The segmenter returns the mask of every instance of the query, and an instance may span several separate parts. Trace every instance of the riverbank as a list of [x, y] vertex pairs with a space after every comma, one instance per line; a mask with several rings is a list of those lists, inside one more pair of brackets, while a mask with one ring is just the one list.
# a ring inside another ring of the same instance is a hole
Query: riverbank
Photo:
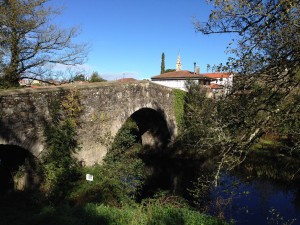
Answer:
[[153, 199], [146, 201], [141, 204], [125, 205], [118, 207], [114, 207], [102, 204], [89, 203], [79, 206], [71, 206], [68, 204], [62, 204], [58, 206], [44, 205], [39, 203], [22, 193], [21, 195], [15, 194], [10, 200], [6, 198], [3, 202], [3, 198], [0, 205], [0, 221], [1, 225], [57, 225], [84, 225], [88, 224], [93, 225], [99, 224], [104, 225], [132, 225], [136, 224], [143, 225], [151, 225], [158, 224], [162, 225], [191, 224], [220, 225], [225, 225], [229, 223], [200, 213], [185, 207], [177, 207]]

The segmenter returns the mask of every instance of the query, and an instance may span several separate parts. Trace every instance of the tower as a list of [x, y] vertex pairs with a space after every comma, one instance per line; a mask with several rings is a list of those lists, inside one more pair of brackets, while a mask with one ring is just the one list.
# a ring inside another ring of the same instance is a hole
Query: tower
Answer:
[[176, 65], [176, 71], [180, 71], [181, 69], [182, 64], [181, 63], [180, 54], [178, 54]]

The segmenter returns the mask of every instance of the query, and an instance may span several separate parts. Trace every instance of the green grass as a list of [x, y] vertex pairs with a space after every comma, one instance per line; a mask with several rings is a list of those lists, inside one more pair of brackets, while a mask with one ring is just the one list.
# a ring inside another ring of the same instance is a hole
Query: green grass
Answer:
[[138, 204], [126, 204], [119, 207], [110, 206], [98, 203], [89, 203], [77, 206], [71, 206], [67, 203], [56, 206], [47, 205], [39, 203], [39, 198], [36, 198], [29, 195], [27, 196], [22, 195], [9, 199], [0, 202], [0, 224], [3, 225], [84, 225], [184, 225], [202, 225], [216, 225], [229, 224], [225, 222], [190, 209], [188, 206], [183, 206], [179, 207], [163, 203], [156, 199], [152, 199]]
[[264, 138], [260, 138], [258, 142], [251, 147], [251, 150], [263, 153], [264, 152], [269, 152], [271, 150], [277, 150], [284, 145], [279, 141], [281, 140], [266, 137]]
[[120, 208], [105, 206], [106, 205], [89, 204], [79, 208], [71, 208], [67, 206], [61, 206], [57, 208], [48, 207], [44, 208], [40, 214], [36, 216], [30, 224], [35, 225], [41, 224], [46, 225], [75, 225], [92, 224], [115, 225], [192, 225], [201, 224], [210, 225], [225, 224], [227, 223], [185, 208], [175, 208], [171, 206], [159, 206], [155, 204], [154, 205], [150, 204], [133, 206], [124, 206]]

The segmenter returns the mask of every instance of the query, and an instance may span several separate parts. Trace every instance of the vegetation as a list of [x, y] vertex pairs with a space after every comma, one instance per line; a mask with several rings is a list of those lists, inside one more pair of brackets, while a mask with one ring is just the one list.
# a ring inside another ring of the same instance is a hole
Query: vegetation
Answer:
[[[109, 151], [103, 165], [96, 165], [92, 167], [80, 168], [77, 161], [72, 157], [73, 153], [79, 150], [79, 145], [76, 141], [76, 133], [75, 129], [79, 124], [78, 118], [81, 111], [78, 93], [71, 91], [60, 105], [58, 101], [52, 103], [52, 124], [48, 126], [47, 134], [48, 152], [44, 156], [44, 181], [41, 194], [24, 193], [24, 197], [21, 193], [14, 193], [14, 201], [11, 196], [1, 202], [0, 209], [1, 224], [50, 224], [148, 224], [226, 224], [225, 222], [202, 214], [193, 210], [181, 200], [168, 195], [159, 195], [151, 199], [144, 199], [141, 203], [137, 203], [140, 191], [148, 174], [145, 172], [143, 162], [139, 156], [141, 147], [137, 126], [133, 120], [129, 119], [120, 130]], [[93, 182], [85, 180], [85, 174], [92, 174], [94, 178]], [[46, 201], [41, 201], [46, 196]], [[16, 204], [19, 209], [16, 211]]]
[[161, 70], [160, 74], [171, 72], [173, 72], [177, 70], [175, 69], [165, 69], [165, 55], [163, 51], [161, 61]]
[[220, 65], [218, 70], [230, 71], [235, 73], [234, 85], [230, 93], [215, 100], [205, 98], [205, 90], [189, 83], [189, 92], [186, 99], [185, 112], [185, 129], [181, 137], [182, 145], [191, 154], [200, 157], [205, 155], [217, 161], [214, 165], [214, 184], [217, 185], [221, 170], [230, 170], [239, 165], [246, 159], [254, 144], [265, 134], [280, 134], [281, 146], [285, 155], [299, 155], [300, 150], [299, 141], [299, 122], [300, 116], [299, 99], [300, 94], [299, 77], [299, 37], [300, 33], [299, 26], [299, 2], [286, 0], [268, 1], [260, 1], [238, 0], [236, 1], [212, 1], [214, 8], [207, 22], [203, 24], [199, 22], [195, 23], [196, 29], [204, 34], [223, 33], [237, 33], [237, 43], [232, 45], [231, 52], [236, 54], [236, 58], [231, 57], [225, 66]]
[[[23, 212], [26, 213], [21, 223], [25, 225], [36, 225], [40, 224], [51, 225], [78, 225], [91, 224], [114, 225], [126, 225], [143, 224], [141, 225], [158, 224], [164, 225], [173, 224], [194, 224], [217, 225], [226, 224], [226, 223], [208, 216], [199, 213], [186, 208], [179, 208], [166, 204], [162, 204], [156, 200], [154, 201], [146, 202], [143, 204], [130, 206], [126, 205], [120, 208], [113, 207], [102, 204], [96, 204], [90, 203], [83, 206], [71, 207], [68, 205], [63, 205], [56, 207], [51, 206], [45, 207], [38, 213], [37, 213], [32, 217], [27, 217], [32, 211], [25, 207]], [[3, 210], [7, 213], [3, 218], [3, 212], [0, 212], [1, 218], [1, 224], [6, 225], [18, 225], [20, 224], [20, 220], [14, 216], [7, 220], [11, 212], [6, 209]], [[21, 214], [22, 212], [18, 212], [16, 213]]]
[[107, 81], [101, 77], [98, 73], [99, 72], [93, 72], [89, 80], [89, 82], [102, 82]]
[[[85, 204], [90, 202], [103, 204], [111, 206], [119, 207], [123, 204], [130, 204], [134, 203], [138, 195], [138, 191], [142, 185], [146, 175], [143, 170], [143, 162], [138, 156], [139, 152], [141, 149], [141, 145], [138, 141], [136, 134], [135, 136], [136, 125], [130, 118], [119, 131], [113, 143], [110, 144], [111, 147], [108, 152], [103, 165], [96, 165], [92, 167], [82, 168], [81, 180], [78, 181], [77, 185], [70, 194], [70, 201], [77, 205]], [[94, 182], [86, 182], [84, 178], [85, 174], [93, 174], [94, 178]]]
[[176, 69], [167, 69], [166, 68], [165, 73], [172, 72], [176, 71]]
[[77, 74], [79, 75], [75, 75], [73, 79], [73, 81], [85, 81], [86, 79], [84, 75], [82, 74]]
[[179, 132], [181, 132], [183, 128], [184, 124], [184, 110], [185, 102], [186, 92], [183, 91], [178, 89], [173, 89], [174, 101], [174, 108], [176, 121]]
[[166, 54], [162, 53], [161, 66], [161, 70], [160, 74], [166, 73], [165, 72], [165, 55]]
[[46, 126], [45, 133], [47, 146], [47, 150], [43, 154], [43, 176], [44, 180], [42, 186], [42, 190], [50, 201], [54, 203], [60, 202], [67, 197], [67, 194], [72, 187], [79, 176], [79, 165], [77, 161], [72, 155], [80, 149], [77, 140], [77, 128], [79, 124], [78, 119], [82, 109], [79, 100], [79, 94], [75, 91], [70, 91], [62, 102], [55, 100], [52, 104], [51, 108], [52, 112], [52, 122]]
[[76, 44], [71, 41], [78, 35], [78, 29], [74, 28], [67, 30], [61, 29], [50, 23], [53, 16], [60, 14], [60, 10], [52, 8], [47, 4], [49, 0], [33, 0], [29, 1], [13, 0], [0, 1], [0, 12], [1, 16], [0, 21], [0, 34], [1, 38], [0, 45], [0, 62], [1, 68], [0, 87], [15, 87], [19, 85], [19, 80], [24, 78], [38, 80], [51, 83], [50, 80], [57, 76], [61, 77], [63, 73], [58, 66], [68, 68], [68, 72], [71, 72], [71, 67], [82, 64], [86, 56], [87, 44]]
[[[180, 127], [179, 146], [185, 149], [184, 157], [197, 158], [202, 160], [201, 168], [204, 172], [191, 192], [194, 197], [207, 197], [211, 187], [219, 185], [219, 180], [222, 170], [232, 171], [242, 165], [253, 174], [259, 177], [278, 178], [279, 171], [275, 168], [265, 168], [265, 161], [258, 161], [262, 158], [272, 161], [270, 155], [276, 155], [276, 163], [281, 167], [288, 168], [289, 172], [283, 175], [286, 181], [292, 181], [299, 172], [299, 163], [290, 163], [300, 155], [300, 107], [299, 36], [300, 32], [299, 1], [283, 0], [250, 1], [246, 0], [221, 1], [215, 0], [213, 10], [206, 24], [196, 23], [196, 29], [204, 34], [223, 33], [236, 33], [237, 41], [230, 50], [237, 58], [230, 58], [227, 64], [218, 66], [217, 71], [225, 70], [235, 73], [235, 83], [229, 94], [216, 99], [206, 98], [206, 89], [194, 83], [188, 83], [188, 94], [174, 89], [174, 105], [176, 121]], [[30, 209], [35, 215], [29, 224], [84, 224], [88, 223], [117, 224], [216, 224], [223, 223], [194, 212], [186, 205], [176, 201], [166, 203], [164, 196], [154, 199], [142, 200], [139, 195], [148, 175], [140, 156], [141, 148], [140, 134], [136, 123], [129, 119], [120, 130], [109, 150], [103, 165], [80, 169], [78, 162], [71, 156], [79, 150], [76, 129], [80, 123], [78, 119], [81, 111], [78, 93], [70, 91], [63, 102], [54, 101], [52, 105], [52, 120], [45, 131], [48, 150], [43, 156], [44, 166], [44, 181], [41, 189], [51, 204], [41, 211]], [[18, 55], [9, 62], [1, 60], [6, 72], [3, 79], [13, 86], [25, 71], [18, 71], [18, 65], [25, 65], [27, 61], [22, 64], [20, 59]], [[21, 1], [5, 1], [0, 5], [5, 17], [15, 14], [5, 14], [8, 10], [25, 10], [35, 2], [41, 8], [46, 1], [30, 1], [26, 7], [20, 7]], [[84, 179], [87, 173], [94, 175], [94, 182], [89, 182]], [[3, 42], [1, 46], [17, 46], [12, 42]], [[260, 157], [254, 162], [248, 157], [253, 154]], [[167, 72], [164, 67], [164, 55], [163, 53], [161, 71]], [[51, 15], [54, 11], [45, 10], [45, 16]], [[34, 74], [34, 67], [29, 67], [27, 72]], [[14, 33], [8, 28], [7, 32], [13, 37]], [[100, 79], [96, 73], [93, 80]], [[9, 76], [17, 73], [18, 78]], [[196, 202], [203, 208], [202, 201]], [[142, 204], [137, 204], [138, 199]]]
[[204, 34], [223, 33], [235, 33], [236, 37], [228, 51], [236, 55], [236, 58], [231, 57], [226, 66], [221, 66], [221, 69], [236, 72], [234, 87], [229, 97], [227, 111], [232, 113], [234, 112], [240, 115], [231, 116], [237, 126], [242, 125], [242, 131], [247, 139], [251, 139], [251, 137], [259, 137], [266, 133], [279, 133], [285, 136], [289, 136], [293, 144], [290, 151], [299, 151], [299, 133], [294, 130], [299, 130], [299, 106], [299, 70], [300, 54], [299, 47], [300, 33], [299, 26], [300, 22], [299, 11], [299, 1], [287, 0], [274, 0], [262, 1], [238, 0], [234, 1], [208, 1], [213, 3], [214, 8], [207, 22], [203, 24], [196, 22], [196, 29]]

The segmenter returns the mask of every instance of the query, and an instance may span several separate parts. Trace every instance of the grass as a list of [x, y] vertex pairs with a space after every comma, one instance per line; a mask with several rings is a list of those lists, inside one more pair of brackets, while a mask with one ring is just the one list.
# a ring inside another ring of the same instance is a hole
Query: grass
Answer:
[[152, 199], [139, 204], [124, 205], [119, 207], [110, 206], [98, 203], [89, 203], [78, 206], [72, 206], [69, 204], [62, 204], [58, 206], [45, 205], [43, 206], [38, 202], [38, 198], [32, 200], [28, 194], [28, 196], [21, 195], [4, 201], [1, 198], [0, 207], [0, 224], [3, 225], [85, 225], [167, 225], [202, 225], [215, 225], [228, 224], [225, 222], [217, 219], [200, 213], [185, 207], [178, 207], [166, 204], [163, 204], [157, 200]]
[[40, 224], [47, 225], [76, 225], [91, 224], [114, 225], [180, 225], [187, 224], [185, 225], [201, 224], [210, 225], [225, 224], [227, 223], [221, 221], [188, 209], [175, 208], [171, 206], [159, 206], [150, 204], [133, 206], [124, 206], [120, 208], [105, 206], [106, 205], [88, 204], [83, 207], [77, 208], [71, 208], [68, 206], [61, 206], [57, 208], [47, 207], [31, 222], [31, 225], [36, 225]]

